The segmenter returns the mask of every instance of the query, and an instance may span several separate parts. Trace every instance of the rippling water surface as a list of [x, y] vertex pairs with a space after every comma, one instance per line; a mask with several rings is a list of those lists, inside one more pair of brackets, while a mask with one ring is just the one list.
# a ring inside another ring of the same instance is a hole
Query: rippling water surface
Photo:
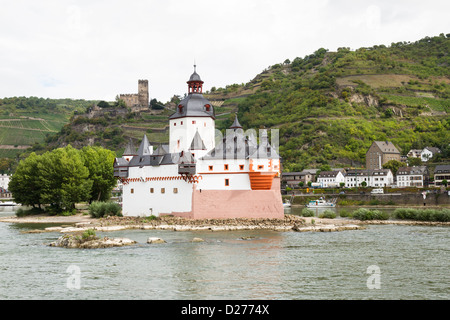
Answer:
[[[450, 288], [449, 261], [450, 255], [449, 227], [398, 226], [394, 225], [368, 226], [365, 230], [319, 233], [275, 232], [269, 231], [212, 232], [184, 232], [131, 230], [97, 234], [101, 236], [126, 237], [135, 240], [139, 243], [130, 247], [87, 250], [57, 248], [46, 245], [59, 237], [60, 233], [21, 233], [26, 230], [46, 227], [43, 225], [35, 225], [0, 223], [0, 299], [194, 299], [283, 299], [287, 300], [304, 299], [450, 299]], [[79, 270], [79, 289], [74, 288], [68, 268]], [[166, 240], [165, 244], [146, 244], [147, 237], [160, 237]], [[369, 289], [368, 284], [375, 277], [380, 280], [378, 288]], [[373, 274], [366, 273], [369, 266], [377, 266], [379, 273]], [[1, 208], [0, 215], [11, 215], [10, 209]], [[195, 237], [201, 237], [205, 242], [190, 242]]]

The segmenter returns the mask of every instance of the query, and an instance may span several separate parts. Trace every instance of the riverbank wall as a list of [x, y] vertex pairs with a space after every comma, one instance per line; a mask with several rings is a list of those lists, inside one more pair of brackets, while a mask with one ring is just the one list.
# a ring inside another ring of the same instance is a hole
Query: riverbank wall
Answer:
[[405, 205], [414, 206], [450, 206], [450, 197], [447, 192], [443, 193], [427, 193], [424, 199], [423, 193], [396, 193], [374, 194], [367, 193], [361, 194], [299, 194], [292, 196], [283, 195], [283, 199], [290, 199], [292, 204], [297, 205], [303, 205], [312, 200], [318, 199], [319, 197], [323, 197], [326, 199], [332, 199], [337, 198], [337, 205], [345, 206], [346, 205], [397, 205], [401, 206]]

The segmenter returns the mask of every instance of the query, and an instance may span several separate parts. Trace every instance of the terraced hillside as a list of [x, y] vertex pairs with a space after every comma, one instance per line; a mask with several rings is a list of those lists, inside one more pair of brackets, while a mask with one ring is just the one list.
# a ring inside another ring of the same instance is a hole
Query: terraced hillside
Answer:
[[39, 144], [43, 144], [46, 138], [59, 132], [63, 126], [70, 122], [70, 118], [74, 112], [84, 112], [87, 107], [95, 102], [91, 101], [62, 99], [47, 99], [32, 97], [15, 97], [0, 99], [0, 158], [13, 158], [30, 147]]
[[44, 141], [46, 134], [57, 133], [64, 123], [64, 122], [52, 120], [46, 120], [42, 118], [30, 118], [24, 117], [17, 119], [12, 118], [8, 119], [0, 119], [0, 157], [9, 157], [13, 156], [34, 144], [39, 143]]

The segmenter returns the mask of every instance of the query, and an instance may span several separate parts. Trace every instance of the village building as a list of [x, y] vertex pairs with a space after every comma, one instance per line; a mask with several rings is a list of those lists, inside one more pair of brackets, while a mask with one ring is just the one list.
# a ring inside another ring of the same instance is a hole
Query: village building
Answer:
[[407, 157], [414, 158], [420, 158], [421, 156], [422, 149], [412, 149], [407, 153]]
[[234, 123], [222, 138], [216, 140], [215, 117], [214, 107], [202, 94], [203, 82], [194, 67], [194, 72], [188, 80], [188, 94], [178, 105], [175, 112], [169, 118], [169, 144], [160, 146], [155, 150], [145, 135], [137, 151], [130, 143], [122, 157], [115, 159], [114, 168], [115, 176], [122, 182], [122, 215], [129, 216], [171, 215], [195, 219], [216, 218], [284, 218], [284, 213], [280, 189], [280, 160], [277, 152], [268, 141], [268, 136], [266, 130], [260, 130], [258, 144], [254, 130], [244, 131], [236, 116]]
[[450, 184], [450, 165], [438, 165], [435, 167], [434, 174], [434, 180], [435, 186], [442, 186], [444, 185], [443, 181], [446, 180], [448, 184], [449, 182]]
[[5, 189], [3, 190], [8, 190], [8, 187], [10, 179], [11, 176], [7, 174], [0, 174], [0, 188]]
[[299, 183], [302, 182], [304, 183], [303, 178], [302, 180], [303, 176], [302, 172], [283, 172], [281, 176], [281, 182], [283, 186], [292, 188], [299, 187]]
[[4, 199], [4, 198], [8, 199], [12, 198], [12, 193], [6, 189], [5, 189], [2, 187], [0, 187], [0, 198]]
[[401, 159], [400, 153], [393, 143], [388, 141], [374, 141], [366, 153], [366, 169], [381, 169], [384, 164], [391, 160], [395, 160], [400, 161]]
[[352, 187], [359, 187], [364, 186], [364, 184], [368, 187], [385, 187], [390, 186], [394, 183], [394, 178], [391, 169], [351, 169], [346, 172], [345, 177], [345, 187], [351, 188]]
[[335, 171], [324, 171], [320, 172], [317, 178], [317, 183], [319, 183], [321, 187], [326, 188], [333, 188], [340, 187], [340, 183], [345, 183], [345, 177], [342, 171], [338, 170], [333, 170]]
[[429, 176], [428, 170], [426, 166], [415, 166], [413, 167], [400, 167], [397, 172], [396, 177], [397, 183], [397, 187], [417, 187], [421, 188], [427, 186], [428, 186]]
[[302, 182], [305, 186], [310, 182], [314, 182], [316, 177], [317, 169], [306, 169], [300, 172], [283, 172], [281, 176], [283, 185], [293, 188], [294, 187], [299, 187], [299, 183]]
[[433, 147], [426, 147], [421, 151], [420, 156], [422, 162], [426, 162], [433, 157], [438, 154], [442, 152], [441, 151], [439, 148]]

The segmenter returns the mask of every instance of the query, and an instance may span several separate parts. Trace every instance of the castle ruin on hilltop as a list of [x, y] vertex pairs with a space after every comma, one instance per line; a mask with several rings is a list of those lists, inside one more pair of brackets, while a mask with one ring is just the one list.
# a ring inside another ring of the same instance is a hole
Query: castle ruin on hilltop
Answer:
[[130, 108], [134, 111], [139, 111], [143, 109], [148, 109], [149, 107], [149, 99], [148, 80], [138, 80], [138, 93], [136, 94], [121, 94], [119, 95], [119, 99], [121, 99], [125, 102], [126, 106]]

